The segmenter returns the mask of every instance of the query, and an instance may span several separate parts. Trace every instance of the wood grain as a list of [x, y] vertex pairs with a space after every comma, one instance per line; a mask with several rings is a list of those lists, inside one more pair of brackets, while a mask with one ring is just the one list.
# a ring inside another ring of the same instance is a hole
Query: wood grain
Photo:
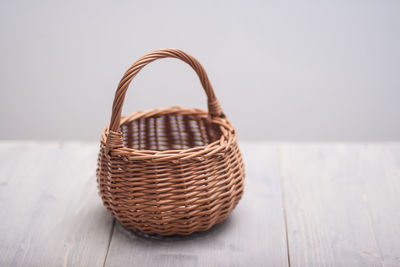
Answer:
[[247, 171], [245, 193], [237, 208], [226, 221], [207, 232], [193, 235], [187, 238], [174, 238], [152, 239], [139, 236], [125, 229], [118, 223], [115, 228], [107, 258], [106, 266], [240, 266], [288, 266], [288, 261], [286, 247], [286, 240], [280, 187], [278, 153], [275, 145], [254, 143], [256, 144], [242, 144], [241, 148], [243, 153]]
[[400, 266], [400, 144], [386, 143], [388, 144], [372, 144], [360, 147], [359, 152], [359, 161], [356, 163], [358, 171], [357, 177], [363, 182], [364, 200], [369, 208], [371, 219], [371, 224], [373, 228], [380, 253], [380, 256], [385, 266]]
[[55, 143], [9, 143], [1, 142], [0, 147], [0, 216], [1, 220], [0, 229], [0, 266], [103, 266], [109, 242], [112, 224], [112, 220], [102, 206], [96, 191], [95, 174], [97, 147], [92, 144], [78, 143], [59, 144]]
[[358, 164], [360, 159], [359, 146], [331, 144], [324, 145], [320, 144], [287, 144], [282, 147], [281, 154], [281, 168], [284, 191], [284, 199], [286, 211], [288, 236], [291, 266], [383, 266], [383, 261], [371, 223], [371, 218], [368, 207], [364, 199], [363, 180], [359, 173], [362, 166]]

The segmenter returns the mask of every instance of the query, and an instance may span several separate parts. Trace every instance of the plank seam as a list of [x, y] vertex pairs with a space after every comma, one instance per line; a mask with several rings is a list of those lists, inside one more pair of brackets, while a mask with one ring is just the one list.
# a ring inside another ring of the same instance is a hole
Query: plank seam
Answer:
[[283, 215], [285, 227], [285, 233], [287, 256], [288, 263], [289, 267], [291, 266], [290, 256], [288, 231], [287, 220], [287, 216], [286, 205], [284, 188], [283, 175], [282, 161], [282, 157], [281, 153], [282, 153], [281, 145], [278, 145], [278, 150], [279, 170], [279, 174], [281, 189], [281, 196], [283, 212]]
[[105, 267], [109, 251], [113, 235], [116, 221], [113, 217], [113, 221], [109, 237], [107, 249], [103, 265], [103, 267]]

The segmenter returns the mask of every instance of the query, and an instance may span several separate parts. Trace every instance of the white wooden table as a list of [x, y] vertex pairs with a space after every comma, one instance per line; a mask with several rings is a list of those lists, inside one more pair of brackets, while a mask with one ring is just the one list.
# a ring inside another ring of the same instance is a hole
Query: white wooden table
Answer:
[[289, 266], [400, 266], [400, 143], [345, 144], [329, 143], [241, 143], [247, 171], [245, 195], [228, 220], [206, 232], [183, 238], [176, 237], [160, 238], [139, 235], [125, 229], [109, 215], [103, 206], [97, 192], [95, 173], [98, 144], [73, 142], [64, 143], [48, 142], [0, 142], [0, 266]]

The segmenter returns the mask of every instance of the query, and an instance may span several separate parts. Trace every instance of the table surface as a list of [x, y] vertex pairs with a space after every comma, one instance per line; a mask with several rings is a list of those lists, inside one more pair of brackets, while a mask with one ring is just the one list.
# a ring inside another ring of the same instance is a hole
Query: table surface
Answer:
[[203, 233], [197, 233], [187, 237], [174, 237], [162, 238], [143, 235], [127, 230], [114, 220], [102, 205], [97, 189], [95, 174], [98, 144], [81, 142], [10, 142], [2, 141], [0, 147], [0, 266], [337, 266], [400, 266], [400, 143], [240, 143], [246, 167], [245, 194], [236, 209], [226, 221]]

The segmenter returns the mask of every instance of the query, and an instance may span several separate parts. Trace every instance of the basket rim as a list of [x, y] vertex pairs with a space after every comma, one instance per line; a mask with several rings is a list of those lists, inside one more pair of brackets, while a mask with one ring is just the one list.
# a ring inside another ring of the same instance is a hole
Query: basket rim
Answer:
[[[120, 126], [137, 119], [170, 114], [191, 115], [201, 116], [210, 118], [211, 122], [219, 125], [221, 131], [221, 135], [219, 139], [209, 144], [185, 149], [161, 150], [142, 150], [126, 147], [114, 148], [110, 151], [111, 155], [119, 155], [123, 154], [129, 160], [143, 160], [150, 159], [155, 161], [160, 160], [170, 160], [179, 159], [183, 160], [188, 159], [195, 158], [199, 160], [204, 160], [204, 158], [211, 156], [217, 153], [222, 153], [236, 142], [236, 131], [226, 117], [210, 117], [208, 112], [202, 109], [196, 108], [186, 108], [178, 106], [169, 106], [171, 107], [159, 108], [155, 108], [141, 111], [137, 111], [121, 118]], [[103, 129], [100, 140], [102, 145], [106, 146], [110, 123], [106, 128]]]

